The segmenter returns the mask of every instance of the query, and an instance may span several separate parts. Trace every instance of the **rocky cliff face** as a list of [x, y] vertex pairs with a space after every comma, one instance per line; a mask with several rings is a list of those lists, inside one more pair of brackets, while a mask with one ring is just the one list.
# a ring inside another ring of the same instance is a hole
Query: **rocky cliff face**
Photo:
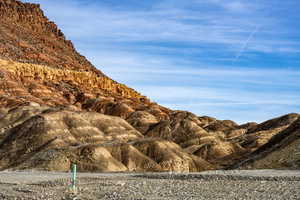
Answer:
[[135, 99], [139, 102], [144, 97], [132, 89], [127, 87], [123, 84], [119, 84], [110, 79], [105, 76], [99, 76], [92, 72], [79, 71], [66, 69], [59, 69], [46, 66], [31, 64], [19, 63], [0, 59], [0, 73], [1, 77], [0, 82], [0, 95], [2, 92], [2, 100], [0, 104], [5, 107], [10, 107], [10, 106], [32, 101], [43, 104], [52, 105], [69, 105], [75, 104], [80, 107], [81, 104], [87, 99], [102, 97], [109, 97]]
[[103, 75], [100, 71], [95, 68], [86, 58], [82, 56], [75, 50], [71, 41], [66, 40], [64, 35], [53, 22], [49, 21], [44, 15], [38, 4], [23, 3], [15, 0], [0, 0], [0, 54], [2, 58], [9, 58], [17, 61], [48, 65], [48, 66], [65, 69], [71, 69], [81, 71], [90, 71], [99, 75]]
[[[259, 161], [255, 163], [266, 163], [264, 167], [283, 166], [274, 159], [273, 153], [283, 151], [279, 155], [285, 156], [299, 143], [292, 143], [290, 138], [298, 138], [299, 128], [299, 114], [291, 114], [259, 124], [253, 123], [239, 125], [229, 120], [219, 120], [206, 116], [200, 117], [185, 111], [174, 111], [154, 103], [134, 90], [107, 77], [95, 68], [82, 56], [76, 52], [71, 42], [66, 40], [64, 35], [53, 22], [48, 21], [38, 5], [18, 2], [14, 0], [0, 0], [0, 170], [7, 169], [26, 169], [33, 168], [50, 170], [67, 171], [72, 163], [77, 163], [81, 171], [183, 171], [187, 172], [214, 169], [245, 166], [247, 159], [256, 157], [265, 158], [269, 157], [271, 161], [265, 162]], [[292, 150], [293, 156], [286, 162], [293, 163], [293, 168], [299, 168], [300, 155]], [[258, 164], [251, 167], [258, 167], [263, 165]]]

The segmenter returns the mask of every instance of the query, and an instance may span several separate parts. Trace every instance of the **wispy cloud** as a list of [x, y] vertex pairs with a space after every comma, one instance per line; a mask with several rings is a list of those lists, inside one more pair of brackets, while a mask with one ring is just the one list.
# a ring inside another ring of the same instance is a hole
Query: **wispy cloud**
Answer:
[[[272, 31], [275, 32], [283, 27], [276, 27], [277, 20], [271, 17], [267, 18], [261, 13], [253, 9], [250, 17], [248, 13], [244, 14], [239, 13], [238, 18], [235, 11], [251, 8], [251, 4], [240, 1], [234, 1], [230, 2], [222, 0], [213, 0], [207, 1], [228, 9], [231, 13], [220, 11], [216, 13], [213, 8], [207, 9], [205, 1], [196, 1], [198, 6], [198, 10], [191, 10], [185, 7], [181, 8], [175, 6], [160, 6], [165, 4], [168, 5], [169, 1], [162, 1], [155, 9], [131, 11], [133, 10], [114, 9], [102, 4], [98, 5], [89, 1], [84, 5], [78, 1], [72, 1], [68, 0], [63, 2], [57, 0], [45, 2], [34, 0], [43, 4], [46, 10], [51, 10], [50, 17], [63, 27], [65, 32], [74, 39], [90, 38], [95, 39], [100, 42], [181, 42], [193, 42], [210, 45], [208, 48], [214, 48], [219, 44], [228, 51], [237, 50], [243, 45], [248, 36], [258, 25], [263, 28], [259, 31], [264, 32]], [[295, 51], [292, 47], [283, 44], [284, 38], [280, 37], [280, 32], [276, 40], [273, 40], [272, 46], [268, 43], [269, 37], [261, 37], [258, 33], [255, 42], [259, 44], [253, 48], [249, 44], [248, 49], [254, 51], [260, 51], [264, 52], [267, 47], [270, 49], [279, 50], [278, 53]], [[299, 42], [293, 40], [294, 46], [299, 45]], [[191, 5], [191, 3], [183, 3], [186, 5]], [[277, 42], [280, 47], [276, 47]], [[63, 8], [64, 12], [60, 12]]]

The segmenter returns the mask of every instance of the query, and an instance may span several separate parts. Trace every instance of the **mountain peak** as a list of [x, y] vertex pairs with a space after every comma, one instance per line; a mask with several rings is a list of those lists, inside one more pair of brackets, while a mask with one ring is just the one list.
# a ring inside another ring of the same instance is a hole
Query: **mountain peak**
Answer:
[[24, 3], [14, 0], [0, 0], [0, 38], [2, 42], [0, 44], [0, 50], [1, 58], [6, 59], [11, 59], [15, 61], [47, 65], [58, 68], [70, 69], [80, 71], [91, 71], [99, 75], [103, 75], [100, 71], [95, 68], [87, 59], [76, 51], [71, 41], [67, 40], [65, 36], [55, 23], [51, 21], [46, 17], [38, 4]]

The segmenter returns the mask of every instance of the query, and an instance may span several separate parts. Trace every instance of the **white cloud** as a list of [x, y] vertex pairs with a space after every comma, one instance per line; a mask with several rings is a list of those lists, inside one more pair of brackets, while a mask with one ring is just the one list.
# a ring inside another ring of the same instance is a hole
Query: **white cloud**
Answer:
[[229, 2], [225, 4], [225, 7], [230, 10], [237, 11], [244, 11], [246, 8], [245, 4], [244, 4], [240, 2]]

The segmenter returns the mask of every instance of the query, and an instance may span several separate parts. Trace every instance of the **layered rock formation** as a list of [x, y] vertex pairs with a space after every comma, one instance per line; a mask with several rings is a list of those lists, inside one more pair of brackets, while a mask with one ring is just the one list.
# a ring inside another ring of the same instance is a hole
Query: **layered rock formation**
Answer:
[[[99, 76], [92, 72], [86, 72], [71, 70], [65, 70], [44, 66], [32, 64], [19, 63], [0, 59], [0, 73], [1, 77], [0, 84], [0, 91], [3, 95], [1, 104], [5, 107], [10, 107], [12, 103], [14, 105], [27, 102], [32, 101], [49, 105], [67, 105], [79, 103], [78, 106], [88, 98], [104, 97], [108, 97], [112, 96], [116, 98], [132, 98], [138, 100], [145, 98], [132, 89], [125, 86], [125, 85], [116, 83], [110, 79], [104, 76]], [[13, 97], [10, 101], [9, 97]], [[19, 96], [19, 100], [15, 98]]]
[[[71, 163], [77, 163], [80, 171], [183, 171], [188, 172], [233, 167], [245, 167], [262, 168], [277, 167], [299, 168], [299, 153], [297, 149], [299, 145], [299, 114], [291, 114], [259, 124], [253, 123], [239, 125], [229, 120], [219, 120], [205, 116], [200, 117], [185, 111], [174, 111], [152, 102], [144, 96], [122, 84], [118, 83], [107, 77], [91, 65], [85, 58], [77, 53], [72, 44], [55, 25], [46, 18], [38, 5], [25, 3], [14, 0], [0, 0], [0, 163], [0, 170], [9, 169], [40, 169], [62, 171], [68, 171]], [[284, 162], [273, 158], [283, 157]]]
[[39, 5], [35, 4], [25, 3], [15, 0], [0, 0], [0, 54], [2, 58], [9, 58], [21, 62], [27, 62], [39, 64], [43, 64], [58, 68], [66, 69], [70, 69], [82, 71], [91, 71], [99, 75], [103, 75], [100, 71], [95, 68], [86, 58], [82, 56], [75, 50], [71, 41], [66, 40], [64, 35], [53, 22], [49, 21], [44, 15]]

